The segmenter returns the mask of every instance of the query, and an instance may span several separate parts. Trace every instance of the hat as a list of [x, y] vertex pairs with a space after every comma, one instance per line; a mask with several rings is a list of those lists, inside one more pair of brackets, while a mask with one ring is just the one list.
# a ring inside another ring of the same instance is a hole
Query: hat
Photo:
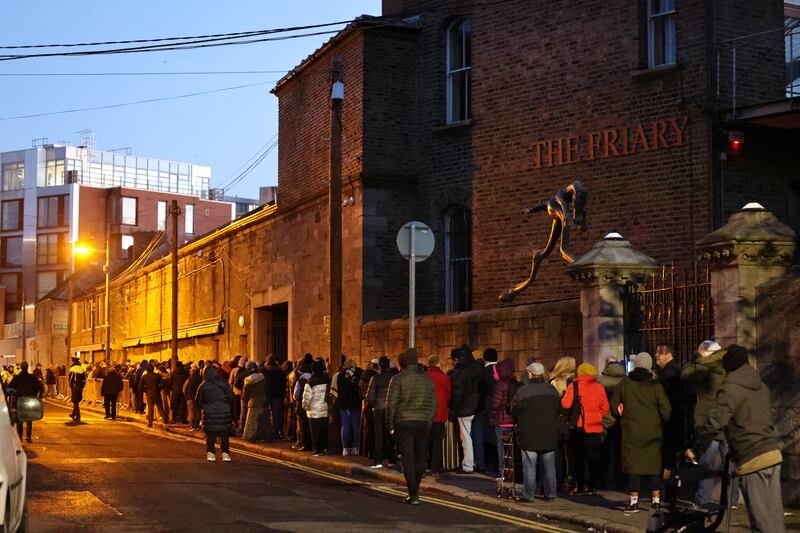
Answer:
[[20, 368], [24, 370], [27, 370], [28, 368], [28, 362], [26, 361], [22, 361], [20, 365]]
[[379, 359], [378, 358], [375, 358], [371, 359], [370, 363], [373, 364], [377, 364], [379, 363]]
[[706, 357], [717, 351], [721, 350], [722, 348], [716, 341], [712, 340], [706, 340], [700, 344], [697, 350], [698, 354], [702, 357]]
[[594, 366], [588, 363], [582, 363], [577, 370], [577, 376], [590, 376], [594, 377], [598, 374]]
[[481, 359], [483, 356], [483, 352], [480, 350], [474, 350], [471, 352], [474, 359]]
[[722, 359], [722, 365], [726, 372], [730, 372], [734, 371], [748, 363], [748, 350], [743, 346], [732, 344], [727, 349], [725, 354]]
[[414, 364], [418, 363], [418, 354], [414, 348], [409, 348], [401, 353], [399, 356], [399, 361], [401, 369], [405, 369]]
[[482, 355], [485, 362], [496, 362], [498, 359], [498, 351], [494, 348], [490, 347], [483, 351]]
[[544, 366], [540, 363], [534, 362], [527, 366], [527, 371], [533, 376], [544, 376]]
[[647, 370], [652, 370], [652, 358], [650, 354], [646, 352], [641, 352], [635, 356], [634, 361], [634, 368], [643, 368]]

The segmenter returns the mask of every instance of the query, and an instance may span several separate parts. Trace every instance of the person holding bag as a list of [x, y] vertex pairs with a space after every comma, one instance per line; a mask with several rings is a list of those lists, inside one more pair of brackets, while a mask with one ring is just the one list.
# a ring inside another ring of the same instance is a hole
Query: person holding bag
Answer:
[[628, 474], [630, 497], [630, 504], [624, 508], [624, 512], [629, 513], [638, 512], [638, 493], [649, 488], [652, 492], [652, 508], [657, 509], [660, 505], [660, 487], [659, 476], [662, 470], [662, 424], [670, 419], [671, 407], [663, 387], [652, 374], [652, 357], [647, 352], [641, 352], [634, 358], [634, 370], [620, 382], [614, 393], [611, 403], [612, 415], [621, 419], [622, 437], [622, 453], [623, 473]]
[[603, 429], [602, 420], [609, 410], [609, 404], [604, 387], [596, 381], [597, 371], [591, 364], [583, 363], [577, 369], [577, 380], [567, 388], [561, 402], [561, 407], [570, 411], [569, 423], [572, 428], [570, 439], [571, 464], [574, 468], [575, 484], [570, 491], [570, 495], [595, 495], [599, 478], [600, 466], [600, 448], [602, 443]]

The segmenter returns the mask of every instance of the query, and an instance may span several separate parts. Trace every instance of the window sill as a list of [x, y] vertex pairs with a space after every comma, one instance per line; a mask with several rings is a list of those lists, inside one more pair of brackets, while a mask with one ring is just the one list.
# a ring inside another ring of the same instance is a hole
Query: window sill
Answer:
[[469, 119], [464, 121], [449, 123], [438, 127], [434, 127], [433, 130], [435, 132], [444, 132], [465, 130], [470, 128], [474, 123], [474, 119]]
[[631, 76], [635, 79], [648, 79], [671, 74], [679, 70], [679, 66], [677, 63], [656, 67], [643, 69], [632, 71]]

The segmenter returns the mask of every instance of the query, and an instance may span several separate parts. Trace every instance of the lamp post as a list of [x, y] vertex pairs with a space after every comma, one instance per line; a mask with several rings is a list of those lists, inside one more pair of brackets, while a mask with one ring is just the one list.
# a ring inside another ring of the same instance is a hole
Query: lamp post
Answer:
[[[107, 227], [104, 255], [104, 263], [103, 267], [104, 277], [104, 325], [105, 329], [104, 352], [104, 358], [107, 364], [110, 360], [110, 311], [109, 307], [110, 301], [110, 262], [109, 243], [110, 241]], [[73, 251], [76, 256], [86, 257], [99, 250], [77, 242], [73, 247]], [[69, 321], [71, 323], [73, 287], [70, 280], [69, 293]], [[68, 333], [68, 339], [71, 339], [71, 329]], [[68, 351], [70, 349], [68, 344]]]

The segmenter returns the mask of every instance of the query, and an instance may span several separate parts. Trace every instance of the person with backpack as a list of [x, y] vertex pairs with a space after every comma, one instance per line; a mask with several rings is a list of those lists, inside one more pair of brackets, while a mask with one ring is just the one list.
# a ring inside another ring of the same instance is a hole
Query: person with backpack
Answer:
[[203, 382], [198, 389], [195, 401], [204, 414], [207, 451], [207, 462], [216, 462], [215, 450], [216, 440], [219, 439], [223, 463], [232, 461], [230, 454], [229, 445], [230, 430], [233, 420], [231, 410], [231, 404], [233, 400], [233, 393], [227, 381], [220, 377], [215, 366], [209, 365], [204, 368]]
[[[13, 390], [13, 392], [18, 402], [20, 398], [28, 397], [37, 398], [41, 398], [44, 390], [41, 381], [28, 372], [28, 361], [23, 361], [20, 365], [20, 372], [12, 378], [8, 386], [9, 393]], [[32, 443], [32, 426], [33, 422], [29, 420], [26, 424], [26, 439], [27, 443]], [[22, 440], [23, 426], [23, 422], [16, 420], [16, 426], [19, 438]]]
[[342, 455], [358, 455], [358, 448], [360, 439], [361, 403], [359, 384], [362, 371], [351, 358], [346, 360], [342, 369], [336, 376], [336, 388], [338, 392], [334, 404], [340, 413], [341, 427]]
[[604, 387], [596, 379], [597, 372], [594, 366], [588, 363], [582, 363], [577, 370], [577, 379], [567, 387], [560, 405], [572, 414], [576, 414], [574, 427], [571, 428], [571, 450], [573, 459], [569, 462], [574, 465], [575, 485], [570, 491], [570, 495], [595, 495], [600, 475], [600, 451], [603, 433], [603, 418], [609, 411], [609, 404]]
[[79, 422], [81, 418], [80, 407], [80, 403], [83, 398], [83, 392], [86, 382], [86, 373], [84, 368], [77, 357], [73, 357], [71, 366], [69, 370], [69, 382], [73, 407], [70, 417], [74, 421]]
[[611, 413], [621, 420], [623, 473], [628, 474], [630, 501], [623, 511], [627, 513], [639, 512], [638, 497], [641, 491], [650, 489], [652, 495], [651, 506], [655, 509], [660, 508], [660, 476], [662, 472], [662, 425], [671, 417], [671, 407], [663, 387], [654, 376], [652, 372], [652, 358], [648, 352], [641, 352], [634, 358], [634, 370], [620, 382], [614, 393], [611, 403]]
[[492, 368], [492, 379], [496, 384], [490, 388], [492, 395], [489, 422], [493, 428], [495, 433], [498, 462], [498, 477], [503, 475], [505, 459], [503, 436], [512, 432], [514, 428], [514, 422], [511, 412], [511, 401], [521, 385], [514, 377], [515, 367], [512, 360], [506, 359], [488, 368]]

